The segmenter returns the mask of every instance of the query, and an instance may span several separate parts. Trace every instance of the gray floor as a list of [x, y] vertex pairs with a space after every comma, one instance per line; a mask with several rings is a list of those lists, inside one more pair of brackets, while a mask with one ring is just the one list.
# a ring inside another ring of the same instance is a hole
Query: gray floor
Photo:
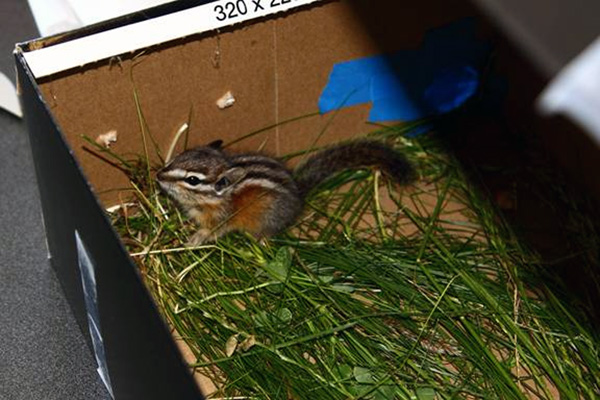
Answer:
[[[48, 262], [38, 193], [24, 123], [0, 109], [0, 400], [40, 399], [51, 400], [105, 399], [109, 398], [96, 372], [95, 362], [70, 311], [55, 275]], [[36, 37], [37, 33], [25, 0], [0, 0], [0, 71], [14, 79], [12, 52], [14, 43]]]

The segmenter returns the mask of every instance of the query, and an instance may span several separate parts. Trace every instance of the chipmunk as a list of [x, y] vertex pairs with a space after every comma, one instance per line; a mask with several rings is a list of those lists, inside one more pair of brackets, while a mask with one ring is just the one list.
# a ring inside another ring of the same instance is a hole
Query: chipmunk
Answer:
[[222, 141], [218, 140], [207, 145], [188, 150], [180, 154], [157, 173], [157, 180], [160, 186], [200, 228], [189, 240], [188, 245], [198, 245], [215, 240], [231, 231], [246, 231], [259, 238], [275, 235], [294, 223], [302, 211], [306, 195], [314, 188], [336, 172], [352, 168], [376, 166], [398, 183], [403, 184], [408, 182], [412, 175], [412, 168], [404, 156], [380, 142], [363, 140], [332, 146], [316, 153], [298, 166], [293, 172], [277, 159], [259, 153], [229, 153], [222, 148]]

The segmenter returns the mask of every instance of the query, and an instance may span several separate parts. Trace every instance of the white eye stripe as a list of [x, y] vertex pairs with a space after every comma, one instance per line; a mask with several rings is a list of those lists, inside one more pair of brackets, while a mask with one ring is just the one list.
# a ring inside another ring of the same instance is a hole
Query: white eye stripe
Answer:
[[187, 171], [183, 169], [174, 169], [165, 172], [165, 175], [173, 179], [184, 179], [190, 176], [194, 176], [198, 178], [198, 179], [202, 181], [206, 180], [207, 176], [203, 174], [198, 172], [193, 172]]
[[174, 170], [169, 170], [164, 172], [164, 175], [170, 178], [177, 179], [182, 179], [186, 176], [187, 172], [187, 171], [180, 169], [172, 169]]
[[202, 181], [204, 181], [207, 179], [206, 175], [205, 175], [201, 173], [195, 172], [183, 171], [187, 173], [182, 177], [184, 178], [188, 177], [193, 176], [197, 178]]

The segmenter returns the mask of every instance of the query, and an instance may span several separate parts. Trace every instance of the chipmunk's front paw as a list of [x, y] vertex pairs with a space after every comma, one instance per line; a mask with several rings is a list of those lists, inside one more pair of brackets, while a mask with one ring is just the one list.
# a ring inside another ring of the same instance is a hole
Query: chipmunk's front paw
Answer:
[[192, 235], [188, 240], [186, 244], [187, 247], [194, 247], [202, 245], [216, 240], [216, 238], [212, 231], [208, 229], [200, 229]]

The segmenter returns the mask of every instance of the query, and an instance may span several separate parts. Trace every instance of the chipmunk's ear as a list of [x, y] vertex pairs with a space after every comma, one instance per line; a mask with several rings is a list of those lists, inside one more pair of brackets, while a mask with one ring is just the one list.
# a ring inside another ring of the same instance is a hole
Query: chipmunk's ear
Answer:
[[246, 173], [244, 169], [235, 167], [229, 169], [222, 173], [214, 184], [214, 188], [217, 193], [221, 193], [228, 187], [240, 181], [245, 177]]
[[225, 171], [222, 175], [222, 177], [227, 177], [230, 181], [232, 183], [236, 183], [243, 179], [245, 177], [246, 173], [245, 169], [237, 167], [233, 167]]
[[222, 140], [218, 139], [220, 140], [216, 140], [208, 144], [207, 147], [209, 147], [217, 150], [221, 150], [223, 144], [223, 140]]

